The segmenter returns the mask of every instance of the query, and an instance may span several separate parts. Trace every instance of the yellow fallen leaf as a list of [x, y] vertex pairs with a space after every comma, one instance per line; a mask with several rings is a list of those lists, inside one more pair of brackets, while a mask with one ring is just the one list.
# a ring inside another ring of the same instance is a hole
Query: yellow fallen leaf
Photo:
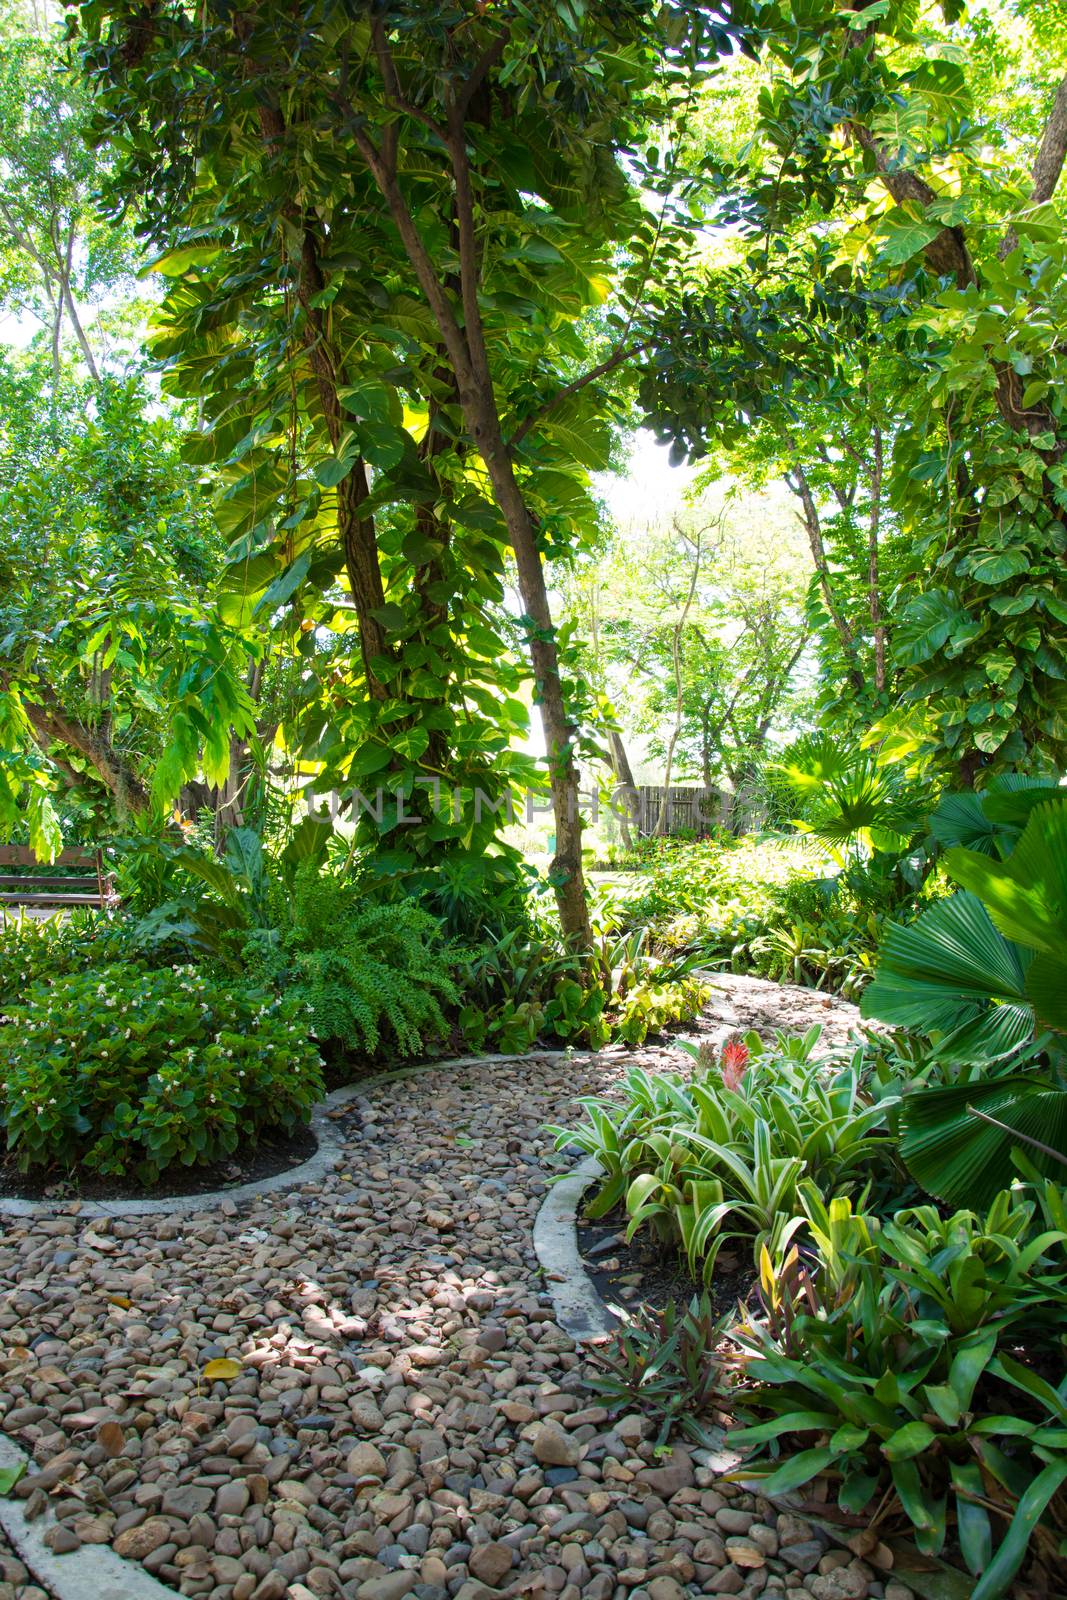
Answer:
[[108, 1296], [109, 1303], [117, 1307], [124, 1309], [128, 1309], [132, 1307], [132, 1302], [130, 1298], [124, 1295], [117, 1294]]
[[243, 1369], [240, 1363], [230, 1358], [218, 1358], [209, 1361], [203, 1368], [203, 1376], [210, 1381], [229, 1380], [239, 1377]]

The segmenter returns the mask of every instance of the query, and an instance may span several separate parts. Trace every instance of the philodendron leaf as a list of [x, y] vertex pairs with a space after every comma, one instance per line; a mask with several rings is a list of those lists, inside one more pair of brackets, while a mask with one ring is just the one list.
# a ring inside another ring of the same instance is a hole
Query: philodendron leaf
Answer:
[[941, 232], [941, 223], [927, 221], [913, 208], [895, 206], [880, 219], [877, 232], [879, 237], [881, 258], [889, 265], [901, 265], [919, 252]]

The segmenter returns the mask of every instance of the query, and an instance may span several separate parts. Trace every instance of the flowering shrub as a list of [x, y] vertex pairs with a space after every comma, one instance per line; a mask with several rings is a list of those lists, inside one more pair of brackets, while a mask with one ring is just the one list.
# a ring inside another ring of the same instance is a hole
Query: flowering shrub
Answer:
[[30, 984], [37, 982], [49, 985], [63, 977], [106, 962], [122, 960], [131, 954], [131, 934], [129, 922], [121, 916], [78, 908], [62, 919], [6, 915], [0, 923], [0, 1012], [18, 1003]]
[[173, 1163], [189, 1166], [216, 1161], [271, 1127], [285, 1129], [309, 1118], [311, 1108], [324, 1091], [317, 1050], [309, 1040], [306, 1011], [298, 1003], [231, 980], [221, 983], [190, 965], [154, 970], [129, 960], [30, 985], [14, 1006], [8, 1003], [0, 1020], [0, 1124], [21, 1168], [56, 1165], [154, 1182]]

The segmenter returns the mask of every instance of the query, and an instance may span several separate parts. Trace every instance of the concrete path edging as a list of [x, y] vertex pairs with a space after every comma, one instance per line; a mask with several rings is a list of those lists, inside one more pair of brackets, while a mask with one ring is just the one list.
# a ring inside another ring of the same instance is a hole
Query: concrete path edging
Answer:
[[[175, 1600], [176, 1592], [148, 1573], [140, 1562], [118, 1556], [110, 1545], [83, 1545], [77, 1552], [56, 1555], [44, 1540], [55, 1519], [48, 1507], [36, 1518], [27, 1517], [25, 1502], [11, 1495], [0, 1497], [0, 1528], [37, 1583], [57, 1600]], [[207, 1209], [225, 1199], [236, 1200], [302, 1186], [323, 1175], [340, 1156], [344, 1141], [330, 1114], [380, 1085], [432, 1070], [502, 1065], [525, 1059], [580, 1059], [612, 1052], [566, 1051], [529, 1052], [508, 1056], [472, 1056], [425, 1063], [384, 1072], [333, 1092], [313, 1113], [312, 1126], [319, 1144], [315, 1155], [297, 1167], [262, 1181], [198, 1195], [163, 1197], [151, 1200], [82, 1203], [78, 1215], [89, 1217], [130, 1216], [191, 1212]], [[587, 1162], [588, 1176], [574, 1174], [548, 1196], [562, 1220], [550, 1230], [544, 1204], [537, 1220], [544, 1239], [553, 1231], [563, 1241], [556, 1255], [546, 1244], [548, 1269], [555, 1272], [561, 1263], [580, 1268], [572, 1219], [582, 1192], [587, 1187], [596, 1164]], [[0, 1199], [0, 1212], [23, 1217], [54, 1213], [70, 1202]], [[30, 1455], [8, 1436], [0, 1433], [0, 1472], [20, 1467], [32, 1472], [34, 1464]], [[566, 1257], [567, 1213], [573, 1263]], [[591, 1314], [601, 1305], [594, 1290]], [[601, 1309], [610, 1327], [610, 1314]]]
[[556, 1322], [577, 1344], [606, 1337], [618, 1327], [618, 1321], [599, 1294], [587, 1272], [578, 1247], [577, 1218], [583, 1195], [602, 1170], [596, 1156], [588, 1156], [571, 1173], [552, 1184], [536, 1215], [533, 1232], [534, 1247], [552, 1299]]
[[[57, 1600], [173, 1600], [177, 1592], [157, 1581], [141, 1564], [118, 1556], [109, 1544], [85, 1544], [74, 1553], [57, 1555], [46, 1545], [44, 1537], [49, 1528], [57, 1524], [50, 1508], [31, 1520], [27, 1515], [25, 1502], [9, 1497], [0, 1497], [0, 1527], [38, 1584]], [[33, 1460], [7, 1436], [0, 1435], [0, 1471], [24, 1465], [32, 1471]]]

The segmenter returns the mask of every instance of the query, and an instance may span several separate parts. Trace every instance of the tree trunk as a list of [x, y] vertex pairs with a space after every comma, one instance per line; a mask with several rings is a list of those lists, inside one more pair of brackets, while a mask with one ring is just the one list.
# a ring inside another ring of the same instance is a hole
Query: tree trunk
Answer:
[[442, 127], [416, 106], [405, 101], [389, 45], [387, 20], [379, 15], [372, 24], [371, 37], [391, 102], [431, 130], [448, 151], [454, 187], [454, 220], [458, 244], [460, 305], [454, 303], [451, 276], [443, 276], [406, 200], [398, 177], [399, 123], [388, 124], [377, 146], [366, 127], [355, 124], [352, 137], [379, 189], [434, 318], [452, 370], [463, 416], [474, 449], [482, 456], [514, 552], [521, 598], [529, 624], [529, 649], [546, 742], [556, 835], [556, 850], [551, 869], [564, 937], [574, 948], [588, 951], [593, 943], [582, 873], [578, 773], [573, 753], [577, 732], [565, 708], [556, 639], [533, 519], [523, 497], [503, 434], [486, 345], [479, 298], [480, 268], [478, 220], [465, 127], [472, 99], [505, 47], [507, 33], [501, 33], [480, 58], [467, 82], [451, 90], [447, 127]]
[[712, 753], [711, 730], [711, 699], [704, 701], [701, 713], [701, 759], [702, 777], [705, 789], [710, 791], [712, 787], [711, 757]]
[[[361, 655], [370, 698], [384, 700], [388, 692], [373, 668], [374, 658], [386, 656], [389, 648], [384, 629], [373, 613], [385, 604], [373, 518], [362, 515], [361, 508], [370, 491], [365, 463], [361, 456], [336, 488], [338, 535], [345, 561], [345, 569], [358, 619]], [[305, 343], [332, 447], [336, 450], [342, 434], [342, 410], [337, 390], [347, 382], [344, 368], [331, 343], [315, 298], [326, 286], [319, 263], [318, 242], [307, 218], [303, 219], [298, 296], [307, 320]], [[277, 113], [262, 112], [260, 121], [270, 141], [281, 139], [284, 125]]]
[[871, 505], [868, 536], [868, 588], [869, 610], [873, 632], [875, 664], [875, 685], [878, 693], [886, 689], [886, 634], [881, 605], [879, 563], [879, 541], [883, 460], [883, 446], [881, 430], [876, 422], [873, 429], [873, 459], [871, 485]]
[[806, 530], [813, 559], [827, 611], [838, 634], [848, 664], [847, 673], [850, 682], [858, 694], [864, 690], [864, 678], [858, 664], [855, 638], [847, 620], [837, 604], [832, 589], [827, 558], [817, 509], [803, 468], [796, 461], [791, 477], [787, 475], [786, 482], [800, 500], [803, 510], [801, 520]]
[[483, 400], [469, 420], [479, 451], [484, 458], [496, 498], [507, 527], [515, 558], [521, 600], [530, 623], [529, 644], [537, 696], [545, 737], [556, 834], [556, 851], [550, 868], [565, 936], [577, 948], [588, 949], [593, 941], [582, 872], [578, 769], [573, 755], [578, 729], [567, 714], [563, 694], [558, 651], [540, 553], [537, 547], [533, 522], [518, 485], [500, 429], [494, 402]]
[[675, 719], [668, 743], [665, 762], [664, 788], [659, 813], [654, 831], [657, 836], [662, 836], [665, 832], [670, 800], [670, 788], [674, 754], [683, 718], [683, 691], [681, 667], [681, 640], [695, 594], [700, 569], [702, 532], [698, 530], [695, 537], [694, 562], [691, 580], [681, 613], [673, 629], [672, 644], [672, 657], [676, 692]]
[[628, 850], [633, 848], [633, 838], [630, 826], [631, 819], [635, 828], [640, 828], [640, 799], [626, 748], [620, 732], [616, 729], [608, 729], [608, 737], [612, 766], [616, 781], [616, 794], [621, 794], [624, 803], [622, 811], [617, 813], [624, 846]]
[[64, 279], [62, 286], [62, 294], [69, 318], [91, 378], [98, 386], [101, 381], [100, 373], [78, 314], [68, 281]]

